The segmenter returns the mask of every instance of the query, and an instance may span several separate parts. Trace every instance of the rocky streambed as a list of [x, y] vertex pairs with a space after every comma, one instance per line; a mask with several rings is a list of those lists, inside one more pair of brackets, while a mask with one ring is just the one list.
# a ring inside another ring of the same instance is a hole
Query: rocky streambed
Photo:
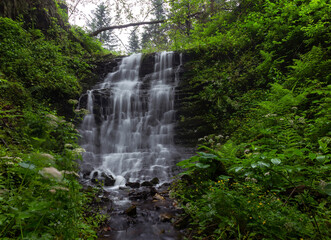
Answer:
[[99, 232], [99, 239], [120, 240], [178, 240], [183, 239], [182, 233], [178, 229], [182, 224], [183, 220], [179, 217], [183, 213], [182, 209], [178, 208], [175, 200], [169, 197], [169, 189], [170, 183], [159, 184], [157, 177], [150, 181], [146, 181], [142, 183], [135, 182], [135, 183], [128, 182], [125, 186], [115, 187], [109, 187], [105, 186], [101, 187], [104, 183], [100, 182], [99, 189], [95, 196], [92, 204], [92, 208], [107, 217]]

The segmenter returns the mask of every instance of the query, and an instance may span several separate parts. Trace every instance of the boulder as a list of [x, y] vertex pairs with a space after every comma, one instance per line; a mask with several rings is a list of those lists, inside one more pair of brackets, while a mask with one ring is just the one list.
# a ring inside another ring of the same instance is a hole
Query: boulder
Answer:
[[159, 179], [156, 177], [154, 178], [150, 181], [153, 185], [155, 185], [159, 183]]

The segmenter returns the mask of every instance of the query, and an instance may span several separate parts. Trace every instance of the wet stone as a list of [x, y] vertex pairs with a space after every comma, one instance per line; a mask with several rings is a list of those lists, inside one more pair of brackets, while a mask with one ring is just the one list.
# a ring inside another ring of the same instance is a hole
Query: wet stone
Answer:
[[153, 196], [159, 192], [155, 189], [157, 188], [152, 187], [151, 186], [150, 191], [151, 196]]
[[162, 213], [164, 214], [160, 214], [160, 220], [163, 222], [167, 222], [171, 221], [172, 218], [173, 220], [174, 215], [170, 213]]
[[153, 186], [153, 183], [149, 182], [150, 181], [146, 181], [142, 183], [141, 186]]
[[112, 177], [110, 176], [106, 176], [104, 180], [104, 185], [107, 186], [114, 186], [116, 180]]
[[137, 215], [137, 209], [135, 205], [133, 205], [131, 206], [123, 212], [126, 214], [127, 214], [127, 215], [132, 217]]
[[126, 186], [133, 188], [139, 188], [140, 187], [140, 183], [138, 182], [128, 182], [127, 181]]
[[137, 192], [135, 191], [131, 191], [133, 192], [129, 192], [129, 199], [132, 200], [145, 200], [150, 196], [150, 192], [146, 191], [141, 191]]
[[156, 177], [154, 178], [150, 181], [153, 185], [155, 185], [159, 183], [159, 179]]

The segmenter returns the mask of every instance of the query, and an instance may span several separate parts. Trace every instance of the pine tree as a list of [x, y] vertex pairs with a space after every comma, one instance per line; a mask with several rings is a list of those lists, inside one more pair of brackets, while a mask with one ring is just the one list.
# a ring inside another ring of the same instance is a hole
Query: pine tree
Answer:
[[[142, 34], [141, 44], [142, 48], [144, 48], [148, 47], [148, 45], [154, 46], [158, 46], [167, 43], [166, 34], [165, 36], [165, 31], [161, 26], [161, 24], [155, 24], [147, 26], [144, 27], [144, 31]], [[163, 6], [164, 0], [152, 0], [153, 12], [154, 17], [150, 20], [164, 20], [165, 18], [165, 14]]]
[[129, 51], [132, 53], [136, 52], [140, 49], [139, 44], [139, 39], [137, 34], [135, 30], [135, 29], [131, 31], [129, 41]]
[[[90, 20], [88, 21], [87, 26], [90, 32], [92, 32], [104, 27], [110, 26], [112, 20], [110, 16], [110, 12], [108, 6], [103, 2], [98, 5], [96, 9], [92, 11], [92, 16], [90, 16]], [[114, 50], [114, 49], [117, 45], [117, 40], [112, 34], [112, 30], [102, 32], [95, 37], [102, 42], [104, 47], [110, 50]]]

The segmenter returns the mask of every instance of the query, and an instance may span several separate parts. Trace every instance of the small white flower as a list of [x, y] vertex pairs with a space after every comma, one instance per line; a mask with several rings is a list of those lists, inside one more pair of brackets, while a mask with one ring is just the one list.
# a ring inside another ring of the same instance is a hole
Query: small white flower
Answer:
[[83, 148], [76, 148], [72, 150], [73, 153], [79, 155], [84, 152], [85, 152], [87, 151]]
[[50, 193], [55, 194], [56, 192], [56, 190], [54, 189], [50, 189], [49, 192], [52, 192]]
[[257, 179], [253, 178], [250, 179], [251, 182], [256, 183], [257, 181]]
[[65, 187], [57, 186], [55, 186], [54, 189], [57, 190], [69, 191], [69, 189]]
[[69, 171], [63, 170], [64, 171], [60, 171], [64, 174], [69, 175], [73, 175], [77, 177], [79, 177], [78, 173], [77, 173], [73, 171]]
[[303, 123], [304, 124], [305, 123], [305, 119], [302, 117], [301, 116], [298, 120], [299, 123]]
[[69, 99], [68, 102], [69, 104], [76, 105], [78, 102], [78, 100], [73, 99]]
[[327, 184], [324, 180], [321, 180], [319, 184], [322, 189], [324, 189]]
[[43, 169], [39, 171], [39, 174], [46, 178], [51, 179], [49, 178], [53, 178], [60, 181], [61, 179], [62, 181], [63, 177], [62, 172], [61, 172], [55, 168], [53, 167], [49, 167], [47, 168], [43, 168]]
[[51, 127], [55, 127], [54, 128], [58, 127], [58, 125], [56, 121], [50, 120], [52, 121], [48, 121], [48, 125]]
[[50, 154], [44, 153], [40, 153], [39, 155], [46, 158], [53, 160], [54, 160], [54, 156], [53, 156]]

